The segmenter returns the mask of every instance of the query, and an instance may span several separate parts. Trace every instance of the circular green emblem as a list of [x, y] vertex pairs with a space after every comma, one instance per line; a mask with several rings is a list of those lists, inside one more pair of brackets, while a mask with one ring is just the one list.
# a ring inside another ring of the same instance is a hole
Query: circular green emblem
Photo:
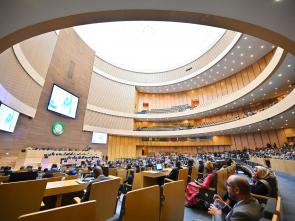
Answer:
[[64, 133], [64, 123], [60, 121], [56, 121], [58, 122], [53, 123], [51, 127], [52, 131], [53, 134], [57, 136], [59, 136]]

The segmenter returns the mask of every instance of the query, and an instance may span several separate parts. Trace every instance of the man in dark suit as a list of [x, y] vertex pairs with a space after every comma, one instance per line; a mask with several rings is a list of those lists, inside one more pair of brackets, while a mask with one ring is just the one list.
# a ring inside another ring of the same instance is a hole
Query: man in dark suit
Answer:
[[178, 178], [178, 174], [180, 169], [182, 169], [181, 164], [181, 162], [179, 161], [176, 162], [176, 167], [173, 168], [170, 173], [167, 177], [168, 179], [175, 180], [175, 182]]
[[89, 200], [90, 193], [92, 184], [95, 183], [105, 180], [107, 180], [111, 179], [111, 178], [104, 175], [103, 176], [103, 171], [101, 167], [99, 166], [98, 166], [93, 169], [93, 174], [95, 179], [90, 182], [83, 197], [82, 196], [81, 202], [84, 202]]
[[253, 198], [250, 194], [250, 186], [246, 178], [237, 175], [233, 175], [228, 178], [226, 185], [227, 185], [227, 190], [229, 197], [237, 201], [237, 202], [233, 208], [229, 207], [221, 198], [219, 195], [214, 195], [215, 205], [211, 204], [208, 213], [215, 217], [215, 221], [256, 221], [260, 220], [261, 214], [261, 207], [257, 200]]

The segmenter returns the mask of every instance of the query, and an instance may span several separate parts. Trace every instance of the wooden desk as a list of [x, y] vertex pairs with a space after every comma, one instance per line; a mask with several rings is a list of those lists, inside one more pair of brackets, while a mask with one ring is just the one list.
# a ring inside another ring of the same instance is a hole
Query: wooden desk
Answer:
[[142, 171], [143, 181], [143, 187], [154, 186], [152, 185], [157, 185], [157, 178], [164, 177], [168, 175], [169, 175], [169, 174], [171, 170], [172, 169], [165, 169], [165, 170], [160, 172], [158, 171]]
[[[44, 197], [51, 196], [57, 196], [55, 207], [57, 207], [61, 206], [62, 195], [68, 193], [82, 191], [87, 188], [88, 184], [89, 183], [81, 183], [75, 182], [78, 180], [65, 180], [63, 181], [50, 182], [48, 183], [47, 184], [46, 188], [44, 192]], [[118, 177], [109, 175], [111, 176], [108, 177], [111, 177], [113, 179]]]
[[64, 194], [73, 192], [82, 191], [87, 188], [88, 184], [89, 183], [84, 183], [80, 184], [75, 181], [77, 180], [64, 180], [66, 181], [61, 181], [51, 182], [47, 183], [46, 189], [45, 189], [44, 193], [44, 197], [51, 196], [55, 196], [57, 197], [55, 205], [55, 207], [57, 207], [61, 206], [62, 196]]

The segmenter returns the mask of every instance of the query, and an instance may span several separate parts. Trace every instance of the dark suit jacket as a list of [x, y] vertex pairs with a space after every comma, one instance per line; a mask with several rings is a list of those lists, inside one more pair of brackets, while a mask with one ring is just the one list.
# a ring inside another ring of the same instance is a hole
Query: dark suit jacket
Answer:
[[89, 184], [84, 195], [81, 200], [81, 202], [84, 202], [89, 200], [90, 193], [91, 191], [91, 187], [93, 183], [95, 183], [105, 180], [109, 180], [112, 178], [102, 175], [99, 176], [95, 179], [90, 182], [89, 183]]
[[170, 180], [175, 180], [175, 182], [178, 178], [179, 169], [183, 169], [181, 168], [176, 167], [174, 168], [173, 168], [167, 178], [172, 179]]
[[219, 216], [215, 216], [215, 221], [258, 221], [261, 217], [261, 211], [262, 213], [261, 207], [257, 200], [253, 198], [249, 198], [251, 199], [240, 201], [232, 208], [231, 209], [228, 205], [222, 209], [223, 215]]

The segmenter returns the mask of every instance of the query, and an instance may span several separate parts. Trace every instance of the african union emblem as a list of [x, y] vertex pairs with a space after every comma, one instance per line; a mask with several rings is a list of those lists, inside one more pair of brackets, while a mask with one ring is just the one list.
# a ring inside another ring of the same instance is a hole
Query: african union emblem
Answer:
[[64, 133], [64, 123], [60, 121], [56, 121], [58, 122], [53, 123], [51, 127], [52, 131], [53, 134], [57, 136], [59, 136]]

